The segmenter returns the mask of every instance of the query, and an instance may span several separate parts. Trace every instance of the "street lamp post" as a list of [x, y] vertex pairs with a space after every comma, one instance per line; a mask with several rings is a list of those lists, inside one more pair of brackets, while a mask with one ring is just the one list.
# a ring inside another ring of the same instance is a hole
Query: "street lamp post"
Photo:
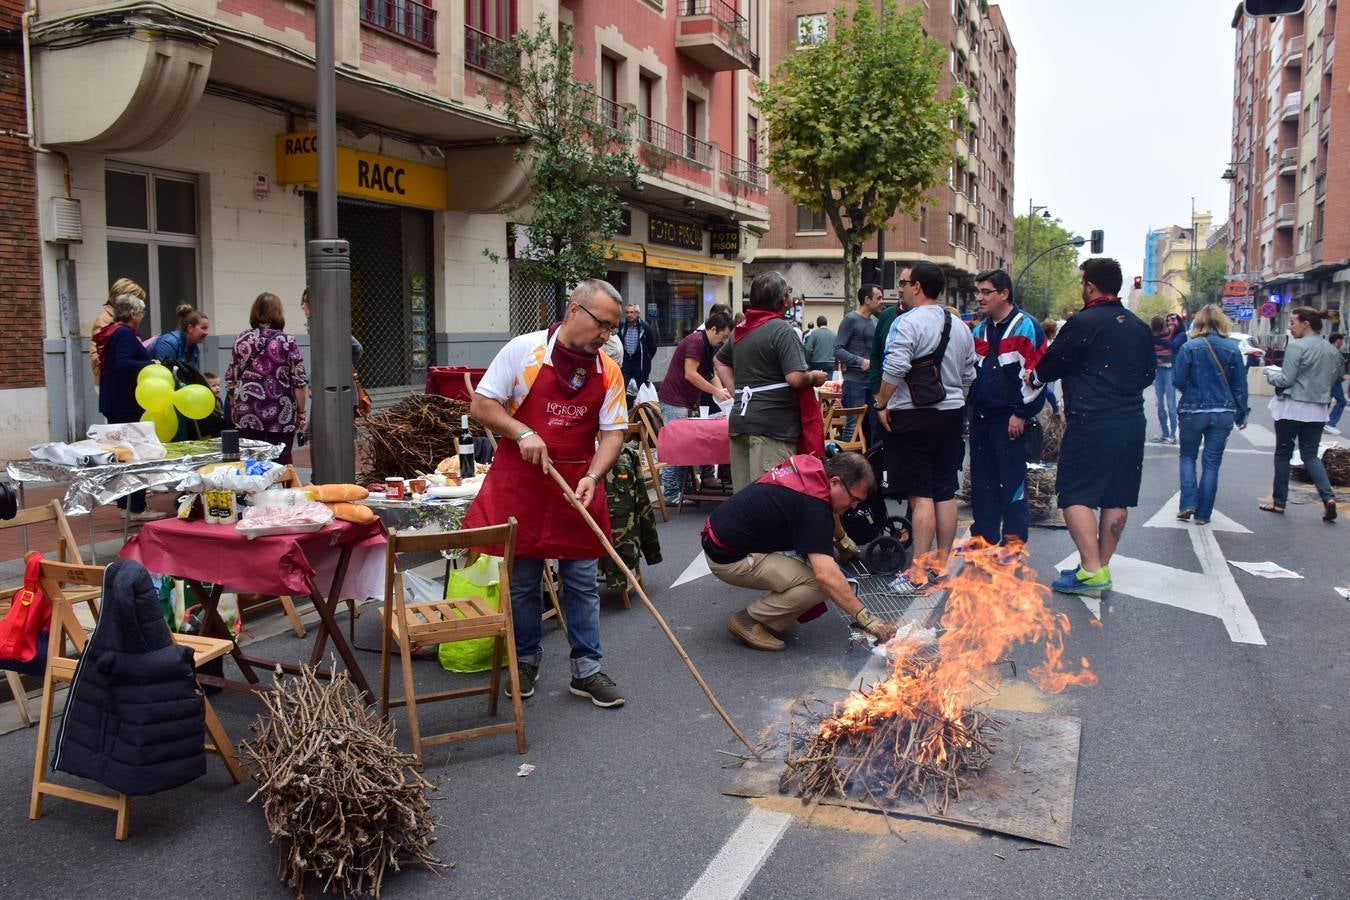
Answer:
[[[1033, 200], [1029, 197], [1029, 209], [1027, 226], [1026, 257], [1028, 261], [1022, 270], [1030, 267], [1033, 247], [1032, 246], [1032, 220], [1035, 216], [1037, 212], [1041, 212], [1042, 218], [1048, 222], [1051, 216], [1047, 206], [1039, 206], [1035, 205]], [[1024, 302], [1024, 298], [1017, 298]], [[1019, 282], [1021, 276], [1019, 272]]]
[[1252, 218], [1251, 199], [1253, 172], [1253, 164], [1249, 154], [1245, 159], [1230, 161], [1220, 178], [1231, 183], [1235, 192], [1234, 207], [1236, 207], [1236, 186], [1237, 173], [1234, 167], [1241, 167], [1245, 169], [1246, 176], [1245, 185], [1248, 192], [1248, 197], [1243, 214], [1244, 218], [1244, 232], [1242, 250], [1242, 275], [1250, 277], [1251, 271], [1249, 257], [1251, 237], [1251, 222]]

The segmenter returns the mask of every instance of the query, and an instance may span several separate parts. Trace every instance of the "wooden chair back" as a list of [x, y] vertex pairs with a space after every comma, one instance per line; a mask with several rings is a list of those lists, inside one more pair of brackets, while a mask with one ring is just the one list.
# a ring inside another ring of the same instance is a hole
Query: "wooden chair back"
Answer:
[[668, 464], [657, 461], [655, 450], [657, 434], [664, 425], [664, 418], [657, 404], [647, 401], [636, 405], [634, 409], [642, 468], [644, 480], [650, 481], [654, 488], [658, 506], [663, 521], [669, 521], [668, 510], [659, 481], [659, 473]]
[[[824, 437], [826, 441], [836, 441], [841, 451], [850, 451], [865, 453], [867, 448], [864, 425], [864, 421], [867, 410], [866, 406], [854, 407], [842, 407], [836, 406], [831, 408], [825, 420], [824, 429]], [[855, 421], [852, 436], [846, 439], [841, 435], [850, 417], [854, 417]]]
[[[445, 532], [423, 533], [389, 533], [387, 541], [381, 647], [381, 713], [386, 716], [390, 707], [405, 706], [413, 753], [421, 766], [424, 746], [514, 731], [519, 754], [526, 751], [523, 708], [520, 695], [510, 596], [510, 571], [514, 562], [516, 522], [513, 517], [504, 525]], [[478, 596], [407, 604], [397, 563], [399, 554], [443, 552], [500, 545], [504, 548], [498, 570], [499, 600], [496, 611]], [[494, 639], [489, 686], [419, 694], [415, 691], [412, 669], [414, 643], [425, 646], [485, 637]], [[503, 651], [507, 660], [514, 721], [423, 736], [417, 710], [417, 704], [487, 694], [489, 715], [495, 715], [499, 695]], [[390, 698], [391, 660], [393, 645], [397, 643], [402, 665], [404, 694], [401, 698]]]
[[[84, 651], [87, 641], [85, 630], [73, 613], [71, 594], [64, 586], [79, 585], [85, 597], [91, 590], [100, 595], [106, 567], [48, 561], [40, 564], [40, 584], [52, 607], [52, 623], [48, 641], [47, 663], [41, 700], [30, 802], [29, 819], [41, 818], [43, 796], [53, 796], [116, 811], [115, 838], [124, 841], [129, 834], [129, 797], [124, 794], [106, 795], [48, 781], [47, 776], [55, 691], [57, 685], [73, 681], [78, 661], [76, 657]], [[233, 750], [233, 742], [223, 727], [208, 699], [204, 699], [205, 727], [210, 740], [205, 749], [220, 756], [235, 784], [243, 781], [243, 770]], [[193, 649], [195, 666], [225, 655], [233, 645], [227, 640], [174, 634], [175, 642]], [[68, 638], [75, 649], [76, 656], [65, 656], [65, 642]]]

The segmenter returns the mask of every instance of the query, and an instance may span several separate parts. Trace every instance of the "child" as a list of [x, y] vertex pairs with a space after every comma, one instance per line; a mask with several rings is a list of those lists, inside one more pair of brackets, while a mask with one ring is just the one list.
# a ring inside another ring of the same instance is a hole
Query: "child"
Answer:
[[220, 378], [216, 373], [210, 372], [203, 372], [202, 376], [207, 385], [219, 401], [219, 388]]

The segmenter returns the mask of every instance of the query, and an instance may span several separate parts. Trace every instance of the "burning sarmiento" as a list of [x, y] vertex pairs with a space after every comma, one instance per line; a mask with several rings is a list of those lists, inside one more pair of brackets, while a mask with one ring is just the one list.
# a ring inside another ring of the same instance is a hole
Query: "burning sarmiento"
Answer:
[[857, 690], [826, 715], [809, 711], [791, 726], [785, 770], [779, 788], [808, 800], [826, 796], [866, 798], [880, 805], [907, 795], [944, 814], [951, 801], [959, 797], [965, 780], [983, 769], [995, 751], [999, 722], [975, 704], [998, 690], [999, 664], [1014, 643], [1045, 643], [1046, 660], [1029, 673], [1041, 688], [1055, 694], [1071, 684], [1090, 685], [1097, 681], [1084, 658], [1074, 673], [1063, 667], [1064, 639], [1070, 628], [1068, 618], [1047, 609], [1048, 589], [1037, 583], [1022, 546], [990, 547], [974, 540], [959, 551], [965, 566], [951, 581], [938, 634], [904, 631], [886, 646], [889, 674], [869, 690]]

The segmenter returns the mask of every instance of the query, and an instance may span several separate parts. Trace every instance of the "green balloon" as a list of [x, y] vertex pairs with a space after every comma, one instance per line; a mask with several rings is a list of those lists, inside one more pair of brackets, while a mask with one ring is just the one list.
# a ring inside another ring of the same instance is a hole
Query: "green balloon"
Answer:
[[173, 403], [180, 412], [189, 419], [198, 420], [205, 418], [215, 411], [215, 396], [210, 389], [202, 385], [190, 384], [178, 389], [173, 394]]
[[138, 385], [151, 380], [160, 380], [165, 382], [172, 388], [174, 385], [174, 377], [172, 372], [165, 366], [152, 364], [143, 367], [139, 372], [137, 380]]
[[144, 412], [140, 420], [153, 423], [157, 437], [164, 443], [171, 442], [176, 435], [179, 425], [178, 415], [172, 407], [167, 407], [156, 412]]
[[174, 402], [174, 391], [171, 383], [158, 378], [152, 378], [139, 383], [135, 390], [135, 400], [146, 412], [157, 412], [171, 408]]

